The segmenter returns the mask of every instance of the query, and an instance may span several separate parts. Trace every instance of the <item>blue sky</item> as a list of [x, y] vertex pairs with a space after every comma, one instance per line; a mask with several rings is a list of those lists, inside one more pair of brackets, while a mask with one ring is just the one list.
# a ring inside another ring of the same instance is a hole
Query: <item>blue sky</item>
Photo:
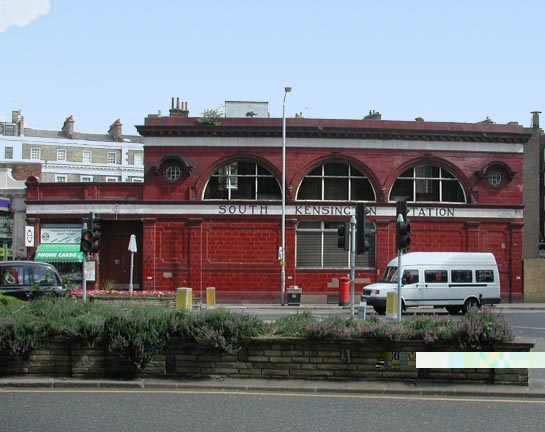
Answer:
[[179, 0], [0, 0], [0, 45], [3, 55], [0, 75], [3, 88], [0, 98], [0, 119], [10, 119], [12, 110], [21, 109], [27, 127], [59, 130], [67, 116], [74, 115], [76, 131], [105, 133], [116, 118], [121, 118], [124, 134], [137, 134], [134, 125], [141, 124], [149, 113], [168, 113], [172, 96], [188, 102], [190, 116], [199, 116], [205, 109], [221, 107], [226, 100], [269, 102], [270, 117], [281, 117], [284, 86], [293, 88], [286, 101], [287, 117], [300, 112], [306, 117], [360, 119], [372, 109], [381, 112], [383, 120], [413, 120], [418, 116], [430, 121], [478, 122], [488, 117], [499, 124], [514, 121], [530, 127], [531, 110], [545, 111], [543, 32], [545, 4], [542, 0], [479, 0], [448, 2], [428, 0], [353, 1], [277, 0], [273, 2], [210, 0], [206, 2]]

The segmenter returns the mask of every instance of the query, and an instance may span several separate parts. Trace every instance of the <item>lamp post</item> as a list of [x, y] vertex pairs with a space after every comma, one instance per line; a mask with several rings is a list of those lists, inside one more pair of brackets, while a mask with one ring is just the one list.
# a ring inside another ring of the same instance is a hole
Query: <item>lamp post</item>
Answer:
[[281, 249], [279, 255], [281, 270], [281, 296], [280, 303], [283, 307], [285, 303], [286, 273], [286, 255], [285, 251], [286, 245], [285, 227], [286, 209], [286, 127], [285, 108], [285, 104], [287, 93], [291, 92], [291, 87], [285, 87], [284, 91], [282, 121], [282, 196], [282, 206], [281, 229], [282, 240], [281, 241]]

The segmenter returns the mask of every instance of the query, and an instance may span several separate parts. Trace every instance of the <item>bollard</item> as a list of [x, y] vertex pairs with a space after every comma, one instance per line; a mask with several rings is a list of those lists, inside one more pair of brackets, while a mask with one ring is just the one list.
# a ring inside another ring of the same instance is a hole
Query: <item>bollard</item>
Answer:
[[208, 308], [215, 307], [216, 305], [216, 298], [215, 287], [207, 287], [206, 290], [206, 303]]
[[367, 302], [362, 300], [360, 303], [358, 311], [358, 318], [361, 319], [365, 320], [366, 318], [366, 312]]
[[176, 306], [177, 310], [184, 309], [191, 311], [192, 309], [192, 289], [187, 287], [183, 287], [181, 288], [177, 288], [176, 293]]
[[398, 303], [397, 298], [397, 292], [388, 292], [387, 295], [386, 314], [386, 318], [391, 319], [397, 319]]

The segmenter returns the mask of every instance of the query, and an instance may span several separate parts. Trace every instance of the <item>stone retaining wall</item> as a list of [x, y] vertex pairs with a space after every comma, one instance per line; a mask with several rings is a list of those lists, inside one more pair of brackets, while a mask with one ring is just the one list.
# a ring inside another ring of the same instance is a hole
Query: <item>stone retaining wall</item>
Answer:
[[[228, 354], [198, 345], [193, 342], [173, 338], [163, 352], [155, 356], [153, 360], [139, 375], [143, 377], [168, 378], [222, 376], [248, 378], [292, 378], [346, 380], [377, 380], [423, 382], [477, 383], [528, 385], [528, 369], [416, 369], [415, 353], [425, 351], [449, 351], [449, 347], [438, 344], [429, 345], [416, 341], [394, 343], [359, 340], [344, 340], [312, 341], [305, 339], [254, 338], [246, 341], [237, 354]], [[94, 377], [129, 377], [135, 375], [135, 370], [129, 363], [110, 353], [106, 347], [100, 344], [90, 346], [86, 344], [59, 340], [51, 343], [47, 349], [32, 351], [28, 359], [19, 360], [0, 354], [0, 375], [38, 375], [87, 378]], [[534, 345], [530, 343], [512, 343], [491, 347], [485, 351], [529, 351]]]

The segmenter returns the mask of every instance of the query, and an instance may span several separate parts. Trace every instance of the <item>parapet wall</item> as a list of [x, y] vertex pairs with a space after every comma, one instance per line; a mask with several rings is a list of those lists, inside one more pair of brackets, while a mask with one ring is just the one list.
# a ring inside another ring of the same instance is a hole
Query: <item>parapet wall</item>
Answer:
[[[133, 365], [109, 352], [106, 346], [99, 344], [92, 345], [60, 340], [53, 341], [46, 349], [32, 351], [28, 359], [22, 360], [0, 354], [0, 375], [37, 375], [86, 378], [95, 377], [125, 378], [134, 376], [164, 378], [208, 377], [268, 378], [395, 381], [528, 385], [528, 369], [494, 369], [488, 368], [466, 369], [416, 369], [416, 352], [431, 351], [452, 351], [449, 347], [438, 344], [429, 345], [419, 341], [395, 342], [381, 342], [365, 340], [345, 339], [321, 341], [302, 339], [257, 338], [246, 340], [236, 354], [227, 354], [211, 348], [207, 348], [190, 341], [173, 338], [162, 352], [154, 357], [151, 363], [142, 371], [136, 371]], [[530, 343], [510, 343], [488, 347], [485, 351], [529, 351], [534, 345]]]

